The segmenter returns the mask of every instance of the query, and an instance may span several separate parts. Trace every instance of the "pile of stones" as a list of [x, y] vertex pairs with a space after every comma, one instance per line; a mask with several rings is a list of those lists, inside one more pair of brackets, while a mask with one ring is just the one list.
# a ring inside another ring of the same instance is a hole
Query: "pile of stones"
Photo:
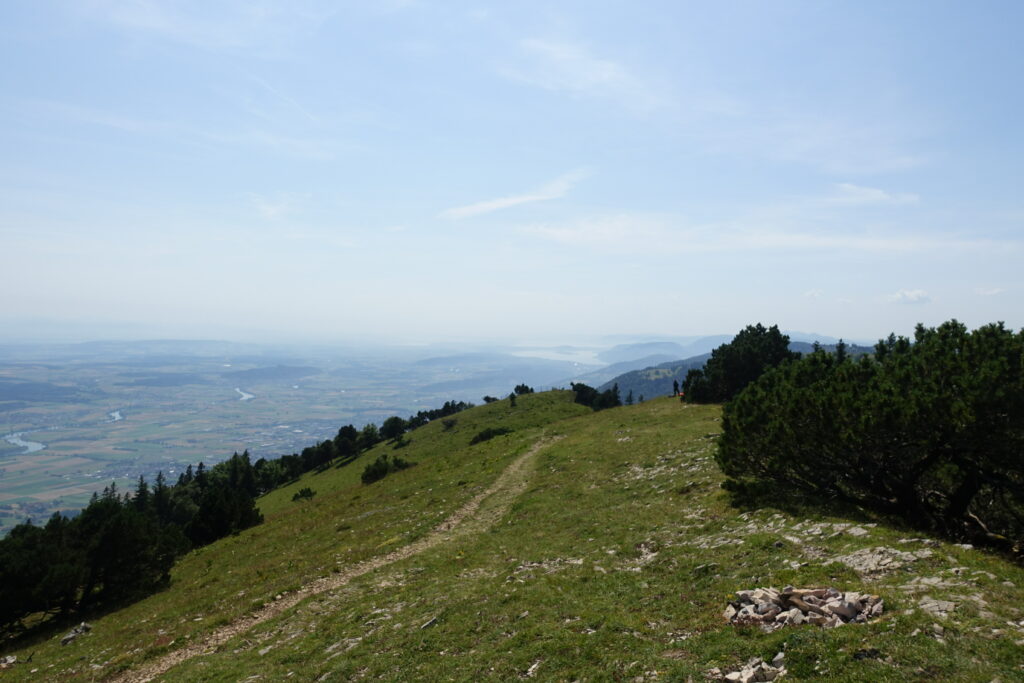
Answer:
[[737, 600], [730, 602], [723, 615], [730, 623], [759, 625], [769, 631], [787, 625], [797, 625], [807, 623], [829, 628], [852, 622], [861, 623], [881, 615], [884, 608], [883, 600], [879, 596], [854, 592], [841, 592], [833, 588], [796, 588], [787, 585], [781, 591], [771, 588], [761, 588], [737, 591]]
[[754, 658], [750, 660], [739, 670], [726, 673], [722, 672], [718, 667], [707, 672], [706, 677], [711, 680], [736, 682], [741, 683], [757, 683], [777, 680], [786, 675], [787, 671], [784, 661], [784, 653], [779, 651], [770, 664], [759, 658]]

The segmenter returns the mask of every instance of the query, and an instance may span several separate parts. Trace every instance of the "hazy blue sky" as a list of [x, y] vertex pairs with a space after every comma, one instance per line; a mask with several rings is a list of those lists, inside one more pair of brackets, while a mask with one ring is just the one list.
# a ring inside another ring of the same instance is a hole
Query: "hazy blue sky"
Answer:
[[43, 335], [336, 339], [357, 335], [401, 339], [480, 337], [567, 339], [576, 334], [651, 333], [680, 335], [734, 332], [751, 321], [868, 340], [955, 317], [973, 326], [997, 320], [1024, 327], [1024, 43], [1024, 2], [1001, 2], [622, 2], [284, 1], [11, 0], [0, 5], [0, 337]]

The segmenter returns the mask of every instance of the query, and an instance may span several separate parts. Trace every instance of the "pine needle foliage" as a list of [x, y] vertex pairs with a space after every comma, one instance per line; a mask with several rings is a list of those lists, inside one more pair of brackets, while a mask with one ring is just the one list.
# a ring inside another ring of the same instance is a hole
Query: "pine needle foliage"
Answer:
[[767, 482], [778, 493], [799, 492], [839, 499], [900, 517], [915, 526], [930, 529], [956, 539], [987, 542], [1018, 550], [1024, 536], [1024, 385], [1024, 333], [1014, 333], [999, 322], [971, 331], [954, 319], [935, 328], [917, 327], [913, 341], [893, 335], [877, 344], [874, 355], [857, 359], [818, 351], [766, 373], [725, 406], [718, 462], [728, 479], [727, 486], [738, 493], [764, 489]]

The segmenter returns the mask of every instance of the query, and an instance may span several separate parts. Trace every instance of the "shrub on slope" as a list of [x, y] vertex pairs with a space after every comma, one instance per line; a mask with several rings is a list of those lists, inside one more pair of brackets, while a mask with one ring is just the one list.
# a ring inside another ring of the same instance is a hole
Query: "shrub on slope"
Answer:
[[976, 539], [1016, 546], [1024, 537], [1024, 464], [1019, 457], [1024, 447], [1024, 337], [994, 323], [971, 332], [955, 320], [934, 328], [917, 327], [914, 342], [893, 336], [877, 344], [875, 355], [855, 361], [819, 351], [766, 373], [725, 407], [718, 462], [729, 479], [727, 486], [737, 492], [769, 486], [780, 493], [807, 492], [839, 498], [902, 517], [914, 525], [937, 530], [955, 538]]
[[693, 368], [689, 370], [682, 386], [687, 401], [700, 403], [721, 402], [728, 401], [767, 370], [789, 360], [799, 358], [800, 354], [789, 350], [789, 337], [781, 333], [776, 325], [766, 328], [759, 323], [747, 327], [738, 333], [732, 341], [715, 348], [703, 368]]

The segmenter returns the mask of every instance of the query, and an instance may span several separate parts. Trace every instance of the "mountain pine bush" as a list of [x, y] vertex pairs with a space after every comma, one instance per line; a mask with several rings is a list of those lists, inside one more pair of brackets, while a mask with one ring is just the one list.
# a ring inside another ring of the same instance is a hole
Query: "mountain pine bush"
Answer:
[[1024, 332], [1016, 334], [999, 323], [970, 331], [955, 319], [935, 328], [916, 327], [914, 340], [892, 336], [876, 345], [874, 356], [863, 356], [857, 361], [819, 351], [766, 372], [723, 408], [723, 429], [717, 459], [733, 492], [748, 493], [768, 487], [778, 494], [805, 493], [840, 499], [904, 518], [912, 524], [964, 540], [981, 540], [1017, 549], [1024, 536]]

